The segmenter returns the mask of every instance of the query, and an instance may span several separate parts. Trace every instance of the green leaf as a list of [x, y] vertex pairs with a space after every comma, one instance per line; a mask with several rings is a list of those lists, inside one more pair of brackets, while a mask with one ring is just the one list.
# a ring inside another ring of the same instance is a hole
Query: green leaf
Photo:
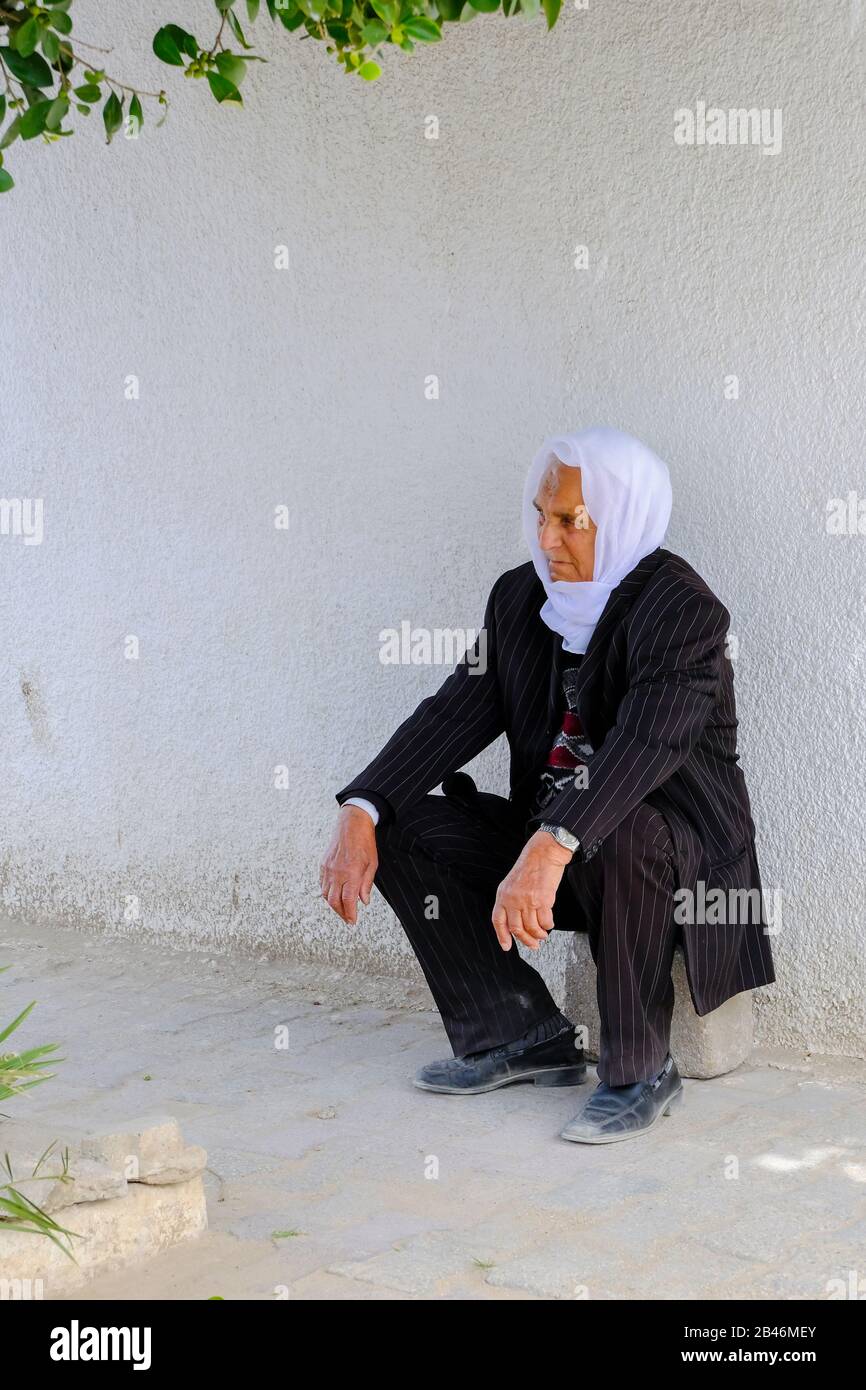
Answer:
[[43, 54], [50, 63], [56, 62], [60, 54], [61, 45], [57, 36], [51, 29], [47, 29], [43, 32], [41, 45]]
[[45, 128], [50, 131], [55, 131], [60, 127], [69, 109], [69, 100], [65, 93], [60, 93], [52, 103], [47, 115], [45, 122]]
[[366, 81], [374, 81], [380, 76], [382, 70], [379, 64], [371, 60], [366, 60], [357, 70], [359, 75]]
[[166, 64], [183, 66], [183, 58], [176, 42], [170, 35], [167, 26], [160, 29], [154, 37], [152, 47], [157, 57]]
[[22, 24], [17, 30], [12, 32], [11, 39], [18, 53], [25, 57], [33, 53], [39, 44], [41, 27], [36, 17], [31, 17]]
[[470, 5], [479, 12], [486, 13], [492, 13], [499, 9], [499, 0], [469, 0]]
[[129, 106], [128, 116], [130, 120], [137, 122], [139, 129], [143, 124], [143, 111], [139, 97], [136, 92], [132, 97]]
[[255, 22], [260, 8], [260, 0], [246, 0], [246, 5], [248, 16], [250, 22]]
[[43, 100], [33, 104], [21, 118], [20, 133], [22, 140], [32, 139], [43, 133], [46, 127], [47, 116], [54, 103], [50, 100]]
[[236, 86], [230, 81], [220, 75], [211, 71], [207, 73], [207, 80], [211, 90], [217, 102], [221, 104], [225, 103], [243, 105], [242, 98]]
[[14, 180], [7, 170], [0, 168], [0, 193], [8, 191], [14, 186]]
[[69, 15], [62, 11], [58, 11], [50, 17], [49, 22], [52, 28], [66, 36], [72, 32], [73, 24], [72, 20]]
[[370, 46], [375, 46], [385, 41], [388, 36], [388, 27], [379, 19], [371, 19], [363, 25], [362, 30], [363, 37], [366, 43]]
[[35, 1006], [36, 1001], [34, 1000], [0, 1033], [0, 1043], [4, 1042], [20, 1025], [23, 1021], [30, 1013]]
[[190, 58], [197, 58], [199, 51], [199, 46], [195, 37], [189, 32], [174, 24], [164, 25], [164, 30], [174, 42], [180, 52]]
[[[14, 142], [20, 134], [21, 115], [15, 117], [8, 127], [0, 140], [0, 151], [5, 149]], [[4, 1040], [0, 1037], [0, 1041]]]
[[423, 16], [407, 18], [400, 26], [408, 35], [422, 42], [435, 42], [441, 40], [442, 36], [439, 26], [432, 20]]
[[0, 125], [5, 117], [6, 111], [6, 96], [0, 93]]
[[9, 48], [0, 48], [0, 55], [12, 74], [20, 81], [36, 88], [52, 87], [55, 76], [45, 59], [37, 52], [25, 57]]
[[542, 0], [543, 7], [547, 22], [548, 31], [554, 27], [561, 9], [562, 0]]
[[246, 64], [243, 59], [229, 52], [221, 52], [216, 55], [217, 68], [221, 76], [236, 87], [239, 87], [246, 73]]
[[92, 83], [86, 83], [74, 89], [76, 95], [81, 101], [92, 104], [99, 101], [102, 95], [100, 87]]
[[177, 24], [167, 24], [165, 26], [177, 45], [179, 50], [189, 58], [199, 58], [199, 41], [190, 33]]
[[276, 13], [277, 17], [285, 28], [291, 32], [295, 30], [303, 24], [304, 20], [304, 14], [298, 9], [297, 5], [293, 3], [290, 10], [279, 9]]
[[246, 49], [252, 47], [247, 41], [240, 24], [233, 10], [227, 10], [227, 16], [228, 22], [233, 34], [242, 47]]
[[103, 108], [103, 119], [107, 139], [106, 143], [110, 144], [114, 135], [123, 123], [123, 103], [112, 90]]
[[392, 0], [371, 0], [371, 7], [379, 17], [387, 26], [389, 30], [394, 27], [397, 23], [399, 15], [399, 5]]

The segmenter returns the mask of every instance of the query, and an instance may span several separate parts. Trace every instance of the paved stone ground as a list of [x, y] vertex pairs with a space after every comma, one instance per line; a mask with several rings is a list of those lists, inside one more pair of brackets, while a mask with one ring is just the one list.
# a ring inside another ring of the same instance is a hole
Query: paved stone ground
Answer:
[[715, 1082], [686, 1082], [686, 1105], [642, 1139], [601, 1148], [567, 1144], [557, 1134], [592, 1089], [542, 1090], [523, 1084], [481, 1097], [449, 1097], [420, 1092], [409, 1083], [418, 1065], [451, 1052], [425, 991], [400, 981], [359, 978], [337, 970], [167, 950], [165, 942], [134, 942], [12, 922], [2, 929], [1, 1017], [4, 1021], [35, 997], [39, 1002], [19, 1043], [61, 1042], [66, 1059], [53, 1079], [15, 1102], [15, 1113], [81, 1125], [167, 1112], [179, 1118], [186, 1138], [208, 1148], [209, 1233], [136, 1269], [99, 1277], [86, 1288], [85, 1298], [380, 1299], [822, 1299], [856, 1275], [866, 1296], [866, 1064], [789, 1052], [757, 1053], [750, 1064]]

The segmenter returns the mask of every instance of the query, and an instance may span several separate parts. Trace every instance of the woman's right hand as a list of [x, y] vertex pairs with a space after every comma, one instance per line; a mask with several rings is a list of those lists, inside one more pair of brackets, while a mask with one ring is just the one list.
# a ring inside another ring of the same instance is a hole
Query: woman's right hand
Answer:
[[322, 895], [334, 911], [348, 924], [356, 924], [358, 899], [368, 906], [378, 862], [375, 828], [372, 817], [359, 806], [344, 806], [340, 810], [332, 839], [320, 868], [320, 883]]

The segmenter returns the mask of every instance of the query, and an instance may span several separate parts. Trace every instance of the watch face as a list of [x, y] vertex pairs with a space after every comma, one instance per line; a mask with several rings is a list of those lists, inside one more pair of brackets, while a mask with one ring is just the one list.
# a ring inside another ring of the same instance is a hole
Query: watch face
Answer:
[[540, 828], [548, 831], [564, 847], [574, 851], [579, 843], [577, 837], [563, 827], [547, 823], [541, 825]]

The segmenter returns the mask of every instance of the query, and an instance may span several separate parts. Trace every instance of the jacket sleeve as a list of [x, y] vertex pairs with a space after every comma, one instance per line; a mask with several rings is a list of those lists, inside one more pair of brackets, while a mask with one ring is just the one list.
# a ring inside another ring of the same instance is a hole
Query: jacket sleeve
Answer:
[[487, 601], [483, 629], [436, 693], [423, 699], [376, 756], [335, 798], [341, 803], [350, 795], [367, 796], [379, 809], [382, 802], [386, 820], [399, 817], [402, 809], [420, 798], [440, 783], [443, 777], [469, 762], [503, 732], [505, 726], [497, 674], [496, 603], [497, 579]]
[[588, 763], [587, 786], [565, 788], [533, 821], [561, 824], [580, 839], [579, 858], [589, 858], [631, 810], [657, 788], [685, 761], [707, 722], [718, 696], [724, 639], [731, 618], [727, 609], [711, 595], [688, 590], [683, 601], [672, 602], [637, 641], [629, 661], [629, 687], [619, 706], [616, 721]]

